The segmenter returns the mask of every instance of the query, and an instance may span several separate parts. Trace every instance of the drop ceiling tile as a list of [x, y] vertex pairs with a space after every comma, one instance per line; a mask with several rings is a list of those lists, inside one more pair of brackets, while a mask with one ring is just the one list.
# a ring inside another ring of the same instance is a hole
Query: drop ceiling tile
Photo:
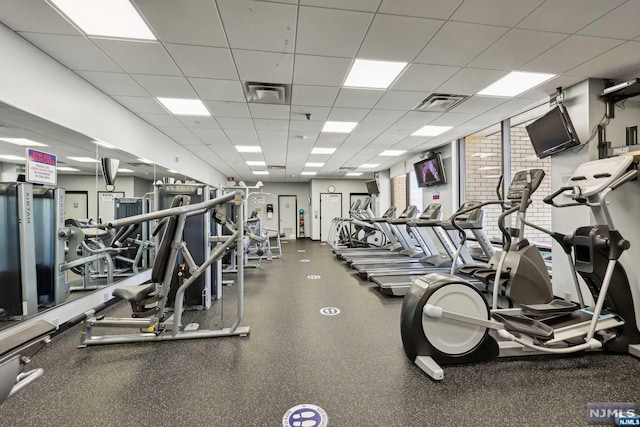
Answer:
[[246, 102], [243, 90], [240, 81], [194, 78], [188, 78], [189, 81], [202, 100], [224, 101], [239, 102]]
[[353, 133], [360, 135], [365, 135], [378, 134], [383, 132], [395, 123], [406, 114], [406, 111], [392, 110], [371, 110], [363, 120], [359, 124]]
[[292, 82], [293, 62], [294, 55], [290, 54], [267, 52], [240, 50], [233, 50], [233, 54], [238, 71], [241, 80], [265, 83], [281, 83], [288, 84]]
[[300, 5], [324, 7], [335, 9], [341, 9], [370, 12], [375, 12], [381, 0], [300, 0]]
[[305, 133], [318, 134], [321, 130], [324, 125], [324, 121], [295, 121], [293, 120], [289, 122], [289, 129], [291, 134], [293, 135], [297, 133]]
[[388, 90], [375, 106], [376, 109], [401, 110], [411, 110], [421, 102], [425, 98], [430, 94], [426, 92], [415, 92], [392, 90]]
[[148, 114], [142, 113], [137, 115], [139, 116], [153, 126], [172, 127], [182, 126], [182, 123], [174, 116], [168, 113], [164, 114]]
[[383, 0], [381, 4], [378, 13], [384, 13], [411, 16], [427, 18], [444, 19], [448, 19], [451, 15], [462, 2], [464, 0], [429, 0], [428, 2], [423, 0]]
[[185, 146], [188, 145], [197, 145], [202, 146], [204, 145], [196, 136], [192, 135], [188, 136], [176, 136], [171, 139], [173, 139], [181, 145]]
[[167, 111], [155, 98], [149, 97], [114, 96], [112, 98], [136, 114], [160, 114], [167, 113]]
[[335, 147], [339, 146], [348, 136], [348, 134], [326, 133], [321, 133], [318, 138], [316, 142], [316, 147], [324, 147], [328, 148]]
[[225, 129], [225, 132], [234, 145], [260, 145], [257, 135], [255, 130], [240, 129]]
[[572, 0], [548, 0], [517, 24], [517, 27], [521, 28], [562, 33], [574, 33], [602, 16], [614, 8], [621, 4], [626, 0], [582, 0], [579, 5], [579, 13], [576, 13], [576, 3]]
[[460, 66], [465, 65], [507, 32], [507, 28], [458, 22], [447, 22], [427, 45], [414, 61], [420, 63]]
[[455, 127], [460, 125], [472, 119], [477, 116], [474, 114], [468, 114], [447, 112], [443, 114], [434, 120], [429, 124], [439, 126], [450, 126]]
[[149, 94], [133, 79], [129, 75], [122, 73], [114, 73], [87, 71], [77, 71], [76, 73], [89, 82], [108, 95], [139, 96], [148, 96]]
[[39, 1], [13, 0], [3, 0], [0, 10], [0, 22], [16, 32], [30, 32], [80, 36], [83, 34], [52, 7], [45, 3]]
[[528, 30], [512, 29], [500, 39], [469, 63], [470, 67], [510, 70], [514, 70], [539, 55], [568, 37], [564, 34]]
[[186, 78], [174, 76], [144, 75], [139, 74], [132, 74], [131, 77], [135, 80], [154, 97], [183, 98], [192, 99], [197, 98], [197, 94], [193, 89]]
[[227, 141], [228, 143], [228, 138], [223, 130], [218, 128], [192, 128], [191, 132], [200, 138], [204, 142], [209, 141], [209, 142], [214, 140], [218, 142]]
[[594, 22], [579, 32], [579, 34], [602, 37], [616, 38], [630, 40], [640, 35], [640, 29], [638, 26], [638, 16], [640, 16], [640, 1], [633, 0], [625, 3]]
[[399, 135], [391, 135], [388, 134], [384, 135], [380, 135], [371, 143], [378, 145], [392, 145], [397, 143], [405, 138], [405, 136]]
[[178, 116], [177, 119], [187, 127], [191, 129], [196, 128], [203, 128], [216, 129], [220, 127], [217, 121], [212, 117], [188, 116]]
[[443, 66], [437, 65], [411, 64], [407, 69], [396, 81], [391, 88], [398, 91], [402, 90], [420, 92], [431, 92], [461, 69], [458, 67]]
[[628, 70], [638, 66], [638, 58], [640, 58], [640, 42], [631, 41], [623, 44], [579, 66], [568, 71], [569, 74], [580, 76], [588, 76], [594, 78], [614, 78]]
[[161, 41], [167, 43], [177, 43], [210, 46], [227, 47], [227, 42], [214, 1], [206, 0], [181, 0], [177, 2], [173, 0], [133, 0], [152, 28], [154, 32]]
[[332, 106], [340, 89], [339, 87], [319, 86], [293, 85], [292, 92], [291, 103], [295, 105], [326, 106]]
[[465, 0], [452, 16], [451, 20], [458, 21], [510, 27], [513, 26], [544, 2], [544, 0]]
[[297, 106], [292, 106], [291, 109], [290, 121], [307, 121], [306, 114], [311, 114], [311, 121], [320, 121], [324, 122], [327, 118], [331, 110], [330, 108], [326, 107]]
[[288, 120], [290, 113], [290, 106], [286, 105], [277, 105], [263, 104], [249, 103], [249, 107], [251, 114], [254, 119], [258, 118], [267, 119], [277, 119]]
[[443, 84], [437, 88], [437, 92], [442, 93], [452, 93], [464, 95], [472, 95], [483, 89], [509, 73], [507, 71], [464, 68]]
[[308, 7], [300, 6], [299, 11], [296, 53], [304, 54], [334, 56], [351, 58], [356, 54], [374, 15], [370, 13]]
[[67, 67], [72, 70], [94, 71], [117, 72], [121, 72], [120, 67], [91, 42], [90, 40], [84, 37], [62, 35], [31, 33], [20, 33], [20, 35], [39, 48], [44, 52]]
[[364, 108], [372, 108], [384, 94], [385, 90], [356, 89], [348, 88], [342, 88], [335, 102], [335, 107]]
[[192, 136], [194, 135], [190, 130], [184, 127], [164, 127], [158, 126], [158, 129], [167, 135], [171, 137], [175, 137]]
[[497, 106], [506, 102], [509, 98], [480, 96], [476, 95], [469, 98], [451, 110], [452, 113], [465, 113], [479, 115]]
[[[221, 148], [232, 147], [231, 141], [225, 135], [221, 137], [209, 136], [199, 136], [200, 140], [206, 145], [214, 146], [217, 153], [218, 152], [222, 152]], [[213, 131], [208, 129], [203, 129], [207, 131]], [[232, 150], [235, 152], [235, 149]]]
[[560, 74], [577, 66], [623, 43], [621, 40], [599, 38], [573, 35], [539, 56], [522, 66], [521, 69], [526, 71], [555, 73]]
[[243, 117], [247, 118], [251, 117], [247, 103], [237, 102], [213, 101], [204, 101], [204, 103], [211, 114], [215, 117]]
[[301, 55], [296, 54], [294, 74], [294, 84], [306, 85], [342, 86], [352, 61], [352, 59]]
[[136, 42], [106, 39], [93, 39], [96, 44], [110, 57], [128, 73], [168, 75], [175, 76], [181, 76], [182, 74], [172, 59], [161, 44], [156, 42]]
[[266, 130], [258, 130], [257, 132], [259, 140], [260, 140], [263, 148], [267, 149], [271, 147], [275, 144], [286, 145], [288, 137], [288, 131]]
[[530, 99], [548, 99], [548, 96], [556, 92], [556, 87], [562, 87], [566, 88], [585, 80], [585, 76], [563, 76], [561, 75], [542, 84], [519, 95], [517, 98]]
[[230, 44], [232, 48], [279, 52], [293, 52], [295, 47], [296, 21], [297, 7], [292, 5], [246, 0], [217, 0], [223, 24]]
[[369, 111], [368, 109], [344, 108], [332, 108], [328, 118], [329, 121], [344, 121], [359, 122], [366, 116]]
[[217, 119], [220, 126], [225, 130], [253, 130], [254, 128], [253, 120], [249, 118], [239, 118], [221, 117]]
[[185, 76], [190, 77], [196, 77], [226, 79], [237, 79], [237, 74], [230, 49], [207, 47], [171, 44], [165, 44], [165, 46]]
[[289, 120], [261, 119], [254, 119], [254, 125], [256, 130], [261, 131], [287, 131], [289, 128]]
[[369, 59], [411, 62], [442, 26], [444, 21], [429, 19], [377, 14], [358, 52], [358, 57]]

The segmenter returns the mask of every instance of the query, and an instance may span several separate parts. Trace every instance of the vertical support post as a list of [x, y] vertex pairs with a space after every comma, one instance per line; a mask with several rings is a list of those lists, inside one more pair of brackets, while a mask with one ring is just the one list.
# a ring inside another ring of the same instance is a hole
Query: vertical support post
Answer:
[[65, 279], [65, 273], [60, 269], [60, 265], [65, 262], [65, 241], [59, 234], [60, 230], [64, 227], [65, 189], [58, 188], [54, 190], [54, 213], [55, 217], [54, 222], [54, 265], [55, 269], [54, 278], [54, 296], [56, 305], [64, 302], [70, 294], [70, 286]]
[[[452, 143], [452, 165], [457, 165], [457, 186], [453, 186], [454, 190], [453, 193], [453, 212], [455, 212], [462, 204], [465, 200], [466, 186], [466, 146], [464, 138], [460, 138]], [[456, 172], [452, 175], [456, 176]]]
[[[244, 194], [236, 193], [236, 203], [238, 207], [237, 211], [236, 228], [239, 232], [237, 244], [236, 243], [237, 251], [237, 290], [238, 294], [237, 299], [237, 317], [236, 321], [229, 331], [234, 332], [243, 320], [243, 316], [244, 302], [243, 300], [244, 294], [244, 222], [245, 213], [244, 206], [245, 208]], [[239, 204], [237, 198], [241, 198]]]
[[[502, 187], [502, 194], [506, 195], [511, 179], [511, 150], [510, 119], [506, 119], [501, 122], [502, 164], [502, 172], [503, 176]], [[505, 226], [508, 230], [512, 225], [511, 216], [505, 217]]]
[[[211, 244], [209, 238], [211, 234], [211, 211], [207, 210], [202, 216], [203, 224], [203, 242], [204, 246], [203, 257], [205, 261], [210, 257], [211, 251]], [[212, 281], [211, 266], [204, 271], [204, 290], [203, 301], [205, 309], [211, 309]], [[210, 187], [206, 185], [202, 188], [203, 194], [203, 202], [206, 202], [210, 200]]]
[[26, 183], [22, 183], [17, 187], [18, 205], [18, 216], [20, 259], [21, 284], [22, 296], [22, 316], [27, 317], [36, 315], [38, 310], [38, 302], [35, 247], [33, 243], [35, 235], [34, 230], [33, 205], [33, 188], [32, 184]]

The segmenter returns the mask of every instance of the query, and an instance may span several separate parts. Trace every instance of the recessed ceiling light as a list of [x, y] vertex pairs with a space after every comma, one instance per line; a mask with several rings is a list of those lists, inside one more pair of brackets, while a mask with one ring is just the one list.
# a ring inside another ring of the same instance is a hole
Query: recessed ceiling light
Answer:
[[261, 152], [261, 147], [259, 146], [235, 146], [238, 152], [255, 153]]
[[366, 163], [368, 164], [363, 164], [359, 167], [362, 168], [374, 168], [380, 166], [379, 164], [370, 164]]
[[38, 146], [47, 147], [48, 145], [28, 139], [24, 138], [0, 138], [0, 140], [16, 145], [23, 146]]
[[246, 161], [246, 164], [250, 166], [266, 166], [266, 162], [264, 161]]
[[60, 171], [79, 171], [79, 169], [71, 167], [63, 166], [57, 166], [57, 170]]
[[91, 163], [98, 163], [98, 161], [96, 159], [88, 157], [67, 157], [68, 159], [73, 160], [78, 162]]
[[384, 89], [388, 88], [408, 64], [404, 62], [376, 61], [372, 60], [356, 59], [348, 75], [344, 84], [345, 87], [365, 88]]
[[360, 176], [364, 174], [360, 172], [359, 172], [350, 172], [345, 175], [347, 176]]
[[117, 147], [113, 145], [102, 141], [94, 140], [93, 143], [97, 145], [101, 146], [105, 148], [112, 149], [116, 149]]
[[313, 171], [305, 171], [301, 172], [301, 176], [302, 175], [312, 176], [317, 174], [317, 172]]
[[157, 97], [158, 101], [164, 105], [171, 113], [175, 115], [196, 116], [210, 116], [210, 113], [200, 99], [191, 99], [169, 98], [163, 98]]
[[140, 162], [148, 164], [153, 164], [154, 162], [150, 160], [143, 158], [138, 158], [137, 160]]
[[267, 171], [253, 171], [253, 174], [258, 175], [269, 175], [269, 172]]
[[324, 125], [321, 132], [334, 133], [349, 133], [357, 126], [358, 122], [351, 122], [331, 121], [327, 121]]
[[315, 147], [317, 148], [313, 148], [311, 154], [332, 154], [337, 150], [334, 148], [323, 148]]
[[428, 126], [424, 126], [410, 135], [414, 136], [437, 136], [451, 129], [451, 126], [432, 126], [426, 125]]
[[10, 160], [19, 161], [25, 161], [25, 158], [23, 157], [12, 155], [0, 155], [0, 159]]
[[305, 167], [320, 167], [324, 166], [324, 163], [307, 162], [305, 165]]
[[130, 169], [123, 168], [119, 168], [118, 171], [118, 172], [129, 173], [133, 173], [134, 171]]
[[555, 74], [524, 72], [514, 71], [495, 82], [479, 92], [478, 95], [513, 97], [530, 89], [556, 76]]
[[171, 169], [166, 170], [170, 173], [179, 174], [179, 172], [175, 170]]
[[386, 150], [379, 154], [379, 156], [399, 156], [407, 152], [403, 150]]
[[50, 0], [64, 14], [88, 35], [149, 40], [157, 40], [140, 15], [128, 0]]

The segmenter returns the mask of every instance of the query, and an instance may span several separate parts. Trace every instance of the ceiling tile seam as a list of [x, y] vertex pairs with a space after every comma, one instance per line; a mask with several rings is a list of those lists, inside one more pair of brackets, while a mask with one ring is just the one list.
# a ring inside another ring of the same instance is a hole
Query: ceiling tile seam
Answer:
[[628, 41], [617, 40], [621, 42], [600, 54], [590, 58], [587, 60], [567, 70], [564, 70], [562, 74], [568, 73], [572, 70], [581, 66], [599, 57], [604, 55], [609, 52], [610, 52], [626, 43], [628, 43]]
[[[582, 35], [578, 33], [585, 29], [600, 19], [604, 18], [605, 17], [613, 12], [617, 9], [630, 2], [627, 0], [617, 6], [590, 22], [586, 25], [577, 30], [574, 34], [578, 35]], [[632, 40], [634, 39], [630, 39], [628, 40]]]

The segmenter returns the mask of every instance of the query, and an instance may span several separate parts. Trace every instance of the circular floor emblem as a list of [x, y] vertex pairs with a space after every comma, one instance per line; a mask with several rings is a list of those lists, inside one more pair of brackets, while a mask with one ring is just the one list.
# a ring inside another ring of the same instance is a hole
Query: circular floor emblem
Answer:
[[308, 259], [300, 259], [300, 262], [307, 263], [311, 261]]
[[297, 250], [298, 253], [302, 253], [306, 252], [306, 250]]
[[281, 241], [282, 244], [287, 244], [290, 242], [286, 241]]
[[323, 409], [315, 405], [307, 404], [301, 404], [289, 409], [284, 415], [282, 421], [282, 427], [324, 427], [328, 426], [328, 415]]
[[320, 313], [327, 316], [332, 316], [340, 314], [340, 309], [333, 307], [325, 307], [320, 310]]
[[327, 245], [327, 243], [320, 243], [321, 246], [323, 246]]
[[321, 278], [321, 276], [319, 275], [311, 275], [307, 276], [307, 278], [313, 280], [317, 280]]

